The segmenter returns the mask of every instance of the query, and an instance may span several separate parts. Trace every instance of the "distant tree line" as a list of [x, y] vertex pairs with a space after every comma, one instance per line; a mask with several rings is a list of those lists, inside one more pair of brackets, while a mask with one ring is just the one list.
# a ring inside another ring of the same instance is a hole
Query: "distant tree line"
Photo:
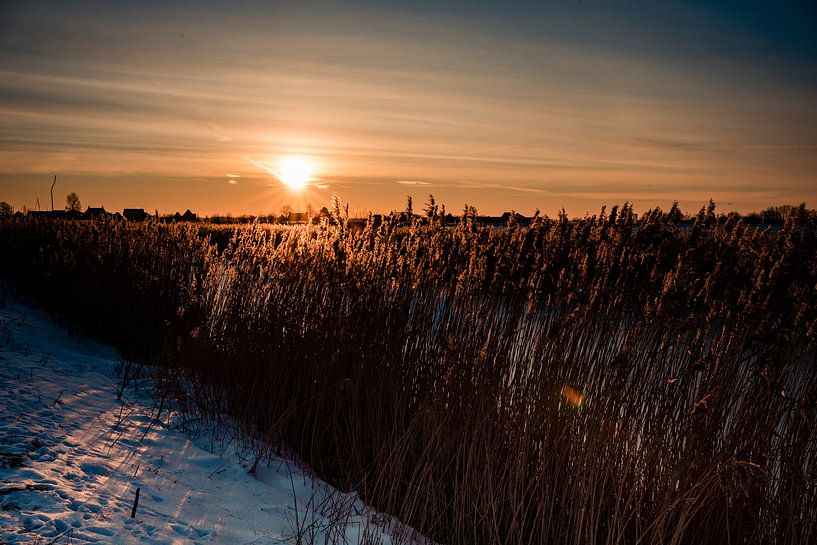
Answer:
[[[526, 216], [513, 210], [505, 212], [498, 216], [480, 215], [474, 206], [465, 204], [458, 218], [446, 210], [445, 205], [437, 202], [433, 194], [429, 194], [421, 213], [415, 213], [413, 199], [409, 194], [404, 210], [393, 210], [387, 215], [375, 214], [349, 216], [348, 205], [341, 206], [338, 198], [334, 195], [330, 204], [331, 209], [325, 206], [316, 211], [310, 204], [304, 212], [295, 212], [290, 205], [283, 206], [279, 213], [234, 215], [229, 213], [198, 218], [188, 211], [186, 215], [153, 213], [153, 217], [165, 222], [196, 219], [215, 224], [319, 224], [323, 222], [334, 224], [345, 221], [352, 225], [365, 225], [367, 219], [374, 218], [378, 223], [385, 217], [407, 224], [416, 221], [430, 221], [452, 226], [460, 219], [464, 218], [477, 224], [501, 226], [512, 224], [529, 225], [536, 217], [549, 218], [537, 209], [532, 216]], [[660, 214], [662, 222], [671, 225], [692, 224], [702, 213], [717, 225], [736, 220], [752, 225], [782, 225], [793, 212], [799, 225], [817, 225], [817, 210], [807, 207], [805, 203], [798, 205], [787, 204], [767, 207], [763, 210], [742, 214], [738, 212], [716, 213], [715, 202], [711, 200], [697, 214], [683, 212], [676, 200], [667, 212], [658, 208], [646, 210], [645, 214]], [[65, 212], [82, 213], [82, 203], [77, 193], [71, 191], [66, 198]], [[0, 218], [9, 218], [15, 214], [15, 210], [8, 202], [2, 201], [0, 205]], [[18, 212], [25, 216], [30, 211], [24, 207]], [[563, 209], [559, 215], [565, 214]]]

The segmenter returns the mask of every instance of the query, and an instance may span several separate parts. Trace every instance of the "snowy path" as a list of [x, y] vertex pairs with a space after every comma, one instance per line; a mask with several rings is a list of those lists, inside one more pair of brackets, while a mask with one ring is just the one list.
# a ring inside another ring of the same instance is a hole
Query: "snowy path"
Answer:
[[[37, 543], [209, 544], [296, 543], [299, 531], [304, 543], [395, 543], [378, 526], [388, 519], [368, 508], [353, 495], [340, 493], [307, 475], [291, 462], [278, 458], [271, 466], [258, 468], [257, 479], [247, 474], [249, 456], [230, 447], [222, 456], [208, 452], [206, 439], [192, 440], [164, 423], [152, 422], [151, 404], [116, 399], [114, 367], [119, 356], [111, 347], [71, 336], [44, 313], [10, 301], [0, 309], [0, 544]], [[141, 489], [136, 519], [130, 517], [137, 487]]]

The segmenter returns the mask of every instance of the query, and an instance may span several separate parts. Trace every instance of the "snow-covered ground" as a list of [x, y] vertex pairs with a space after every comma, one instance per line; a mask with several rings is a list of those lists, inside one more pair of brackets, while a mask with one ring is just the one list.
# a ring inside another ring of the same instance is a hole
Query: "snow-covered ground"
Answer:
[[[64, 543], [168, 544], [363, 543], [411, 543], [406, 531], [401, 538], [389, 537], [381, 530], [389, 519], [366, 507], [354, 494], [341, 494], [285, 458], [259, 465], [255, 478], [247, 473], [254, 458], [235, 446], [211, 452], [212, 438], [185, 436], [165, 413], [159, 422], [148, 397], [127, 390], [121, 402], [116, 399], [117, 380], [113, 372], [120, 355], [113, 348], [87, 339], [71, 336], [48, 315], [10, 299], [0, 310], [0, 545], [15, 543], [59, 544]], [[135, 518], [130, 516], [138, 488], [140, 497]]]

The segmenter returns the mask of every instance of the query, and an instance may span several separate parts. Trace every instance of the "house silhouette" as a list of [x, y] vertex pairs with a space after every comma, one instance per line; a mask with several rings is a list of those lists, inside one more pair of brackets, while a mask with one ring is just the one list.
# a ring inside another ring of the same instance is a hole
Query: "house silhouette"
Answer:
[[125, 208], [122, 213], [123, 217], [129, 221], [144, 221], [149, 217], [145, 210], [140, 208]]

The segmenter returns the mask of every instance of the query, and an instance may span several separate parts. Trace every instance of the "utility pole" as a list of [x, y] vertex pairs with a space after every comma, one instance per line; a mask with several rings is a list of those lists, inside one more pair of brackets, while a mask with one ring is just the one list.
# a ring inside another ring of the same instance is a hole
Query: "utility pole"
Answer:
[[57, 176], [55, 175], [54, 174], [54, 179], [51, 188], [51, 207], [52, 213], [54, 210], [54, 203], [53, 190], [56, 183]]

